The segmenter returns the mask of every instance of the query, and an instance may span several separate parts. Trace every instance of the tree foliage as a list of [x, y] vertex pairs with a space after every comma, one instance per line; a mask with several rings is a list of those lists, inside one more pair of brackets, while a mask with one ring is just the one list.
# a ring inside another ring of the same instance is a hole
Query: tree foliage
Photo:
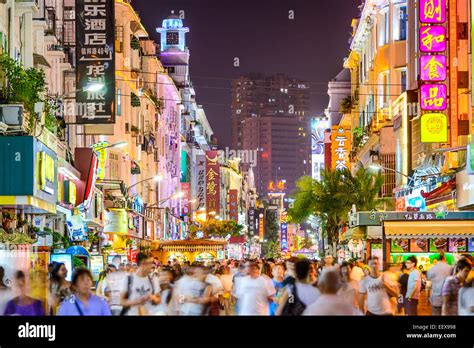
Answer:
[[238, 224], [234, 221], [230, 220], [223, 221], [217, 220], [209, 220], [205, 222], [202, 222], [200, 226], [191, 225], [188, 230], [188, 239], [195, 239], [199, 231], [203, 231], [203, 238], [215, 237], [219, 237], [224, 238], [229, 235], [232, 236], [240, 236], [244, 226]]
[[347, 221], [349, 211], [354, 203], [358, 210], [369, 210], [376, 209], [380, 204], [382, 199], [378, 198], [383, 182], [383, 179], [380, 173], [376, 174], [370, 172], [363, 168], [361, 168], [354, 177], [349, 170], [342, 171], [326, 170], [322, 172], [321, 180], [317, 181], [310, 177], [303, 177], [298, 180], [296, 193], [292, 196], [295, 200], [292, 208], [289, 209], [289, 217], [291, 221], [299, 223], [305, 220], [311, 215], [317, 216], [321, 221], [321, 225], [324, 236], [327, 237], [329, 244], [333, 245], [337, 243], [339, 227]]

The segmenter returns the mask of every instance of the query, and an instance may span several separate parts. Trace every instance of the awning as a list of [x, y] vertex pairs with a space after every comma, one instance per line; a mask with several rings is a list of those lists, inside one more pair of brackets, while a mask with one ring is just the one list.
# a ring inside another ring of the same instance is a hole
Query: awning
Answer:
[[454, 238], [468, 238], [474, 236], [474, 221], [470, 220], [460, 221], [437, 220], [433, 221], [409, 221], [405, 222], [397, 221], [385, 221], [384, 224], [385, 234], [387, 238], [427, 238], [431, 237]]
[[24, 213], [39, 214], [56, 214], [56, 204], [41, 199], [33, 196], [0, 196], [0, 206], [9, 207], [19, 209], [24, 209]]

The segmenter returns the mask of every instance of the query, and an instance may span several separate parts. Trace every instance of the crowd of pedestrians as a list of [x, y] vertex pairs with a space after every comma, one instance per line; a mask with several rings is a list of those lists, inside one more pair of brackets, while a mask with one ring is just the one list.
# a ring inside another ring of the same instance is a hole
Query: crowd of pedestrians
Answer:
[[381, 261], [376, 257], [369, 258], [365, 263], [360, 260], [344, 261], [338, 265], [330, 254], [320, 262], [296, 258], [284, 260], [228, 260], [208, 263], [171, 261], [164, 265], [141, 252], [137, 257], [137, 265], [126, 265], [115, 259], [95, 282], [89, 269], [79, 268], [74, 271], [71, 282], [67, 281], [67, 269], [63, 263], [50, 264], [48, 307], [46, 311], [43, 302], [28, 296], [25, 275], [21, 270], [15, 273], [12, 288], [3, 283], [4, 271], [0, 266], [0, 310], [3, 315], [112, 316], [135, 316], [139, 315], [220, 316], [238, 315], [277, 316], [322, 315], [366, 315], [371, 316], [418, 315], [420, 296], [424, 290], [431, 305], [432, 315], [474, 315], [473, 261], [470, 255], [462, 255], [453, 267], [446, 262], [445, 256], [441, 254], [435, 265], [427, 272], [421, 272], [415, 256], [408, 257], [402, 264], [383, 271]]

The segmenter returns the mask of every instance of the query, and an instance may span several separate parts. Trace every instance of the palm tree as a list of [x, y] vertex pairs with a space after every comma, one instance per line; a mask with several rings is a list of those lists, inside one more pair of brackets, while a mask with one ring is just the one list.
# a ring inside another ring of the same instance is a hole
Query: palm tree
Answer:
[[308, 176], [299, 179], [297, 183], [297, 189], [293, 196], [295, 200], [292, 208], [289, 209], [289, 216], [291, 220], [298, 223], [304, 221], [311, 215], [317, 216], [321, 222], [321, 229], [333, 251], [335, 254], [338, 238], [339, 228], [347, 222], [349, 211], [354, 203], [359, 210], [370, 210], [374, 209], [379, 205], [381, 201], [378, 197], [383, 182], [383, 178], [380, 174], [376, 176], [362, 168], [353, 177], [349, 170], [342, 171], [328, 170], [323, 171], [319, 182]]

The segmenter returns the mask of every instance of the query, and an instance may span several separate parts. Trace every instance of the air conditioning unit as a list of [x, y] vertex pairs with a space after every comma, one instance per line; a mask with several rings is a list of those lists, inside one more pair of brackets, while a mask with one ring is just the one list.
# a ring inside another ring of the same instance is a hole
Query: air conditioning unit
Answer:
[[130, 67], [130, 58], [128, 57], [126, 58], [124, 58], [124, 66], [128, 68]]
[[0, 122], [8, 126], [11, 130], [23, 130], [24, 120], [24, 109], [23, 105], [19, 104], [4, 104], [0, 106]]

